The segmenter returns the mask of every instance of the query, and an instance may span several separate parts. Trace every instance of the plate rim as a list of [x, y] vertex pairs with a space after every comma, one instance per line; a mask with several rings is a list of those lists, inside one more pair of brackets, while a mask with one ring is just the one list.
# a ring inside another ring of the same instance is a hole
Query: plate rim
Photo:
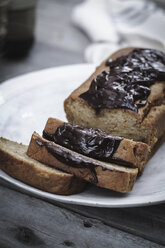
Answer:
[[[21, 181], [10, 176], [2, 170], [0, 168], [0, 178], [4, 180], [19, 189], [29, 195], [36, 196], [36, 195], [40, 198], [44, 199], [48, 199], [48, 201], [57, 202], [66, 203], [74, 205], [87, 206], [91, 207], [108, 208], [127, 208], [138, 207], [156, 205], [165, 202], [160, 196], [157, 197], [158, 199], [154, 201], [151, 201], [147, 200], [142, 202], [130, 203], [124, 204], [126, 203], [118, 204], [110, 204], [112, 205], [107, 204], [95, 203], [92, 201], [84, 202], [83, 200], [69, 199], [70, 195], [67, 196], [59, 195], [43, 191], [39, 189], [25, 183]], [[79, 194], [75, 194], [73, 195], [77, 195]], [[56, 196], [56, 198], [53, 197]], [[143, 197], [146, 198], [146, 197], [147, 196]], [[150, 197], [149, 195], [148, 198]]]

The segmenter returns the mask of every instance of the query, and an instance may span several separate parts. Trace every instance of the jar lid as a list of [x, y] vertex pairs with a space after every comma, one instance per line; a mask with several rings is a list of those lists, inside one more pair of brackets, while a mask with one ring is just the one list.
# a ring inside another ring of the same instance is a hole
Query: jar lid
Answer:
[[37, 0], [10, 0], [10, 4], [9, 6], [10, 10], [17, 10], [30, 8], [35, 6], [37, 2]]

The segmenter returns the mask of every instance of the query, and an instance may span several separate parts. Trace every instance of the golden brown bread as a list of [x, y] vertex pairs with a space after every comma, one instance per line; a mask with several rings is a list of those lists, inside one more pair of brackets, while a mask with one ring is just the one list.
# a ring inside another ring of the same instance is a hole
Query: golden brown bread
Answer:
[[[147, 144], [140, 142], [136, 142], [132, 140], [123, 138], [123, 140], [121, 141], [119, 146], [113, 156], [114, 158], [122, 160], [133, 165], [139, 169], [139, 173], [142, 174], [144, 167], [147, 162], [149, 154], [149, 148]], [[58, 119], [54, 118], [49, 118], [45, 126], [44, 131], [46, 131], [46, 133], [53, 134], [55, 133], [58, 127], [64, 124], [64, 122]]]
[[86, 182], [78, 178], [77, 178], [70, 174], [57, 170], [28, 157], [26, 154], [27, 146], [2, 138], [0, 138], [0, 169], [1, 169], [11, 176], [23, 182], [47, 192], [64, 195], [68, 195], [77, 193], [82, 192], [86, 185]]
[[[44, 139], [34, 132], [33, 134], [28, 148], [27, 155], [41, 162], [45, 163], [54, 167], [73, 174], [85, 180], [95, 184], [98, 186], [124, 193], [131, 191], [135, 181], [138, 172], [137, 168], [129, 168], [99, 161], [85, 156], [58, 145], [53, 142], [48, 141]], [[80, 167], [75, 164], [77, 157], [81, 162], [83, 161], [90, 166], [92, 162], [92, 167]], [[58, 158], [55, 152], [56, 151], [62, 150], [63, 154], [66, 159], [65, 162], [61, 162], [59, 158], [59, 152], [58, 154]], [[73, 156], [74, 163], [73, 161], [71, 165], [69, 162], [66, 162], [68, 158], [68, 154]]]
[[[65, 100], [64, 105], [66, 116], [69, 122], [76, 124], [83, 125], [88, 127], [99, 128], [107, 133], [109, 133], [112, 135], [120, 136], [138, 141], [141, 141], [146, 143], [153, 147], [158, 140], [162, 137], [165, 132], [165, 82], [155, 82], [150, 88], [151, 92], [147, 100], [147, 104], [143, 107], [139, 109], [137, 113], [128, 109], [103, 109], [98, 113], [85, 101], [78, 96], [87, 91], [93, 79], [103, 71], [110, 68], [104, 65], [107, 60], [102, 63], [90, 77]], [[122, 55], [126, 55], [135, 48], [126, 48], [120, 50], [109, 57], [113, 60]]]

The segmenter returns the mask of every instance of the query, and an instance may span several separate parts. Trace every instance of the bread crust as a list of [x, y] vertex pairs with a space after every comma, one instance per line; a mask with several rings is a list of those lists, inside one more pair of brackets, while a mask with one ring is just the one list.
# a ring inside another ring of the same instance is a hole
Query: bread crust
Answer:
[[[140, 142], [135, 142], [135, 141], [123, 138], [123, 140], [121, 141], [119, 146], [117, 150], [114, 154], [113, 157], [117, 159], [120, 159], [128, 163], [132, 164], [132, 166], [137, 167], [139, 170], [139, 174], [142, 174], [144, 167], [148, 160], [149, 154], [149, 147], [147, 144]], [[59, 126], [63, 125], [65, 123], [64, 122], [58, 119], [54, 118], [49, 118], [45, 126], [44, 131], [48, 132], [50, 134], [54, 134]]]
[[[75, 194], [82, 192], [86, 185], [86, 182], [70, 174], [62, 172], [60, 173], [53, 169], [50, 170], [46, 165], [40, 165], [40, 163], [30, 158], [26, 155], [27, 147], [21, 144], [15, 142], [9, 141], [3, 138], [0, 138], [0, 169], [1, 169], [11, 176], [21, 181], [39, 189], [48, 192], [56, 194], [65, 195]], [[1, 143], [8, 142], [8, 149], [3, 150], [1, 144]], [[9, 145], [16, 147], [15, 153], [16, 155], [10, 152]], [[21, 149], [21, 153], [24, 158], [18, 157], [18, 149]]]
[[[165, 131], [165, 82], [155, 82], [150, 88], [151, 92], [148, 98], [145, 106], [139, 109], [137, 113], [128, 109], [102, 109], [99, 114], [84, 100], [78, 96], [80, 95], [88, 90], [93, 79], [103, 71], [110, 69], [105, 64], [107, 59], [101, 63], [101, 65], [96, 68], [96, 70], [82, 85], [72, 92], [70, 96], [66, 99], [64, 103], [64, 107], [68, 121], [77, 124], [85, 124], [90, 127], [102, 128], [104, 132], [105, 131], [111, 132], [111, 134], [123, 136], [123, 134], [119, 129], [116, 131], [113, 126], [110, 128], [102, 126], [101, 122], [101, 118], [106, 115], [108, 116], [119, 113], [123, 115], [128, 114], [126, 119], [131, 118], [134, 120], [131, 126], [137, 125], [139, 132], [146, 133], [148, 129], [148, 134], [145, 134], [146, 137], [142, 137], [145, 135], [139, 135], [139, 140], [137, 135], [126, 135], [125, 133], [124, 137], [130, 138], [147, 143], [152, 147], [154, 146], [157, 141], [161, 138]], [[113, 60], [122, 55], [126, 55], [134, 49], [133, 47], [121, 49], [107, 58]], [[78, 120], [76, 113], [78, 110], [75, 108], [79, 108], [79, 115], [80, 117], [83, 111], [89, 111], [89, 114], [94, 121], [90, 124], [90, 120], [86, 120], [83, 114], [82, 119]], [[121, 129], [125, 128], [130, 125], [125, 125], [121, 121]], [[128, 129], [130, 129], [131, 125], [130, 126]]]
[[[97, 176], [98, 182], [96, 185], [105, 188], [124, 193], [131, 191], [132, 188], [136, 179], [137, 174], [138, 172], [137, 168], [127, 168], [120, 166], [109, 164], [102, 162], [89, 158], [88, 157], [89, 161], [94, 161], [98, 163], [98, 167], [95, 167], [95, 171]], [[67, 172], [71, 173], [87, 181], [94, 183], [93, 180], [93, 174], [90, 169], [86, 168], [77, 168], [69, 166], [63, 163], [56, 159], [53, 155], [49, 153], [44, 145], [43, 146], [39, 146], [36, 141], [36, 139], [41, 141], [50, 143], [54, 146], [56, 147], [60, 147], [60, 146], [52, 142], [46, 140], [42, 138], [36, 133], [34, 133], [30, 142], [27, 153], [28, 155], [29, 156], [39, 161], [55, 167]], [[68, 149], [63, 147], [64, 151], [68, 151]], [[87, 158], [86, 156], [81, 155], [79, 156]], [[75, 152], [71, 151], [73, 154], [77, 154]]]

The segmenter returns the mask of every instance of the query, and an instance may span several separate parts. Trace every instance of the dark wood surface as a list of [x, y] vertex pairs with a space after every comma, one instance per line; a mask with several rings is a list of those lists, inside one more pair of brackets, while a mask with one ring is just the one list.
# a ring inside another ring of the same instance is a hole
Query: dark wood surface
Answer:
[[[1, 180], [0, 185], [0, 248], [11, 248], [15, 247], [19, 248], [30, 247], [60, 247], [92, 248], [127, 247], [165, 247], [165, 204], [147, 207], [118, 209], [108, 209], [79, 206], [57, 203], [48, 202], [22, 193], [17, 189]], [[37, 13], [36, 37], [35, 42], [28, 56], [24, 58], [15, 60], [0, 58], [0, 82], [21, 74], [49, 67], [83, 62], [83, 50], [90, 42], [86, 36], [71, 23], [70, 17], [73, 6], [82, 1], [70, 0], [40, 0], [38, 4]]]

